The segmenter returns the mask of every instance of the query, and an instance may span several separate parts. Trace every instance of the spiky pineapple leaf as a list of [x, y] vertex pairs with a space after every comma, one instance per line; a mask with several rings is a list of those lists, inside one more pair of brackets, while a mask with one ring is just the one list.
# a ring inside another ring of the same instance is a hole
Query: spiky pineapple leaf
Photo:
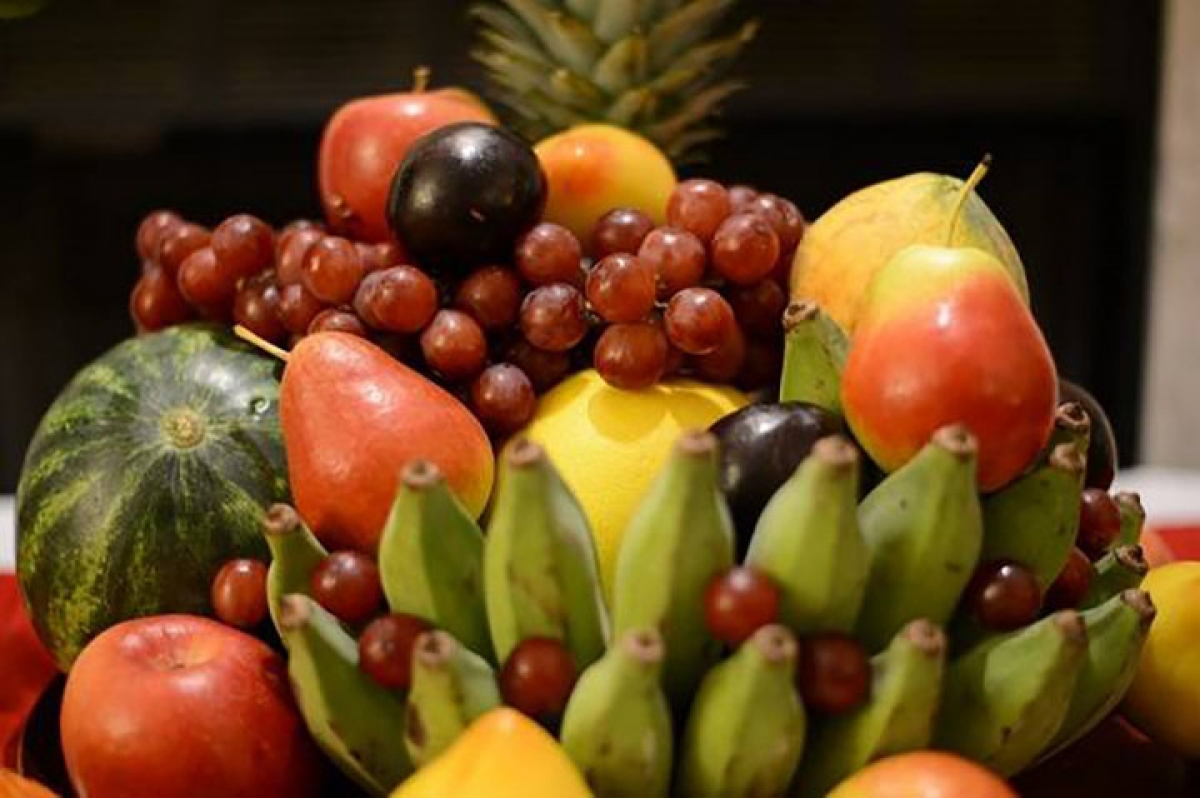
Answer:
[[645, 83], [647, 79], [648, 56], [645, 37], [640, 34], [631, 34], [610, 48], [597, 64], [593, 72], [593, 80], [611, 96], [618, 96], [635, 85]]
[[558, 62], [580, 73], [587, 73], [603, 53], [603, 45], [582, 22], [561, 12], [549, 10], [534, 0], [500, 0], [534, 32], [549, 54]]
[[614, 44], [640, 27], [642, 19], [648, 8], [654, 5], [654, 0], [608, 0], [600, 4], [592, 24], [592, 28], [596, 36], [607, 45]]
[[666, 67], [684, 52], [706, 37], [711, 30], [718, 24], [738, 0], [695, 0], [680, 7], [654, 26], [648, 34], [652, 70], [656, 72]]

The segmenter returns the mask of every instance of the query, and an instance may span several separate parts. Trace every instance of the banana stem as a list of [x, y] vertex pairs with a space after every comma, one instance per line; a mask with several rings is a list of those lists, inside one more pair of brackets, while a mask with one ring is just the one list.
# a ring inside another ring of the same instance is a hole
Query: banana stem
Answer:
[[983, 179], [989, 170], [992, 162], [992, 157], [989, 153], [984, 155], [961, 188], [950, 216], [946, 238], [946, 245], [951, 247], [958, 221], [967, 199]]
[[289, 505], [280, 503], [270, 506], [264, 521], [264, 527], [267, 534], [272, 535], [286, 535], [296, 530], [302, 522], [296, 510]]
[[285, 363], [289, 360], [289, 352], [269, 342], [248, 329], [241, 325], [235, 325], [234, 330], [235, 335], [259, 349], [277, 358]]

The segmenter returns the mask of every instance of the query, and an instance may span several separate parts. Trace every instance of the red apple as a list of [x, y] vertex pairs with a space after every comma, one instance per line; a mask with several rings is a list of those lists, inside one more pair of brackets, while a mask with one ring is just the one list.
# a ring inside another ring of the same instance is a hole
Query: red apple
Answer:
[[291, 698], [284, 661], [261, 641], [214, 621], [194, 616], [176, 615], [129, 620], [104, 632], [84, 649], [70, 672], [63, 701], [61, 727], [63, 750], [71, 781], [79, 794], [91, 798], [306, 798], [318, 796], [323, 763]]
[[414, 91], [355, 99], [338, 109], [327, 124], [321, 141], [318, 168], [321, 199], [331, 229], [356, 240], [382, 242], [392, 239], [386, 217], [385, 206], [393, 177], [412, 144], [419, 138], [440, 127], [457, 122], [474, 121], [495, 124], [496, 118], [477, 97], [463, 90], [454, 88], [426, 92], [427, 70], [418, 70]]

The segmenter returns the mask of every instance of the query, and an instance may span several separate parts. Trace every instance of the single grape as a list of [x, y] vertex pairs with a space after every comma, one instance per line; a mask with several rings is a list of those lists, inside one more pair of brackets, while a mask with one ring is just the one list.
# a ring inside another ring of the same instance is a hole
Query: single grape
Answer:
[[736, 326], [733, 310], [725, 299], [711, 288], [686, 288], [674, 295], [669, 302], [664, 316], [666, 331], [671, 343], [688, 354], [703, 355], [716, 351], [722, 341], [728, 338]]
[[583, 295], [573, 286], [563, 282], [537, 287], [524, 298], [520, 311], [520, 327], [526, 339], [536, 347], [550, 351], [566, 351], [577, 345], [587, 333], [587, 321], [585, 317]]
[[596, 370], [611, 386], [630, 390], [649, 388], [661, 379], [666, 369], [669, 346], [666, 335], [660, 326], [651, 322], [631, 322], [611, 325], [603, 331], [596, 343], [593, 354], [593, 363]]
[[233, 308], [233, 318], [236, 323], [250, 330], [265, 340], [278, 343], [284, 340], [288, 332], [280, 319], [279, 311], [280, 301], [280, 292], [273, 279], [263, 279], [255, 278], [245, 281], [235, 297]]
[[402, 264], [404, 259], [399, 245], [394, 242], [385, 242], [374, 244], [362, 242], [355, 242], [354, 246], [362, 264], [364, 274], [368, 274]]
[[745, 343], [743, 363], [734, 380], [737, 386], [744, 391], [751, 392], [776, 386], [782, 370], [782, 347], [780, 343], [773, 341], [752, 340]]
[[281, 286], [277, 311], [280, 322], [289, 333], [302, 335], [307, 332], [314, 318], [325, 308], [324, 304], [305, 289], [303, 285], [298, 283]]
[[977, 568], [964, 594], [964, 601], [975, 619], [986, 629], [1003, 632], [1010, 631], [1026, 626], [1037, 617], [1042, 601], [1042, 589], [1036, 576], [1027, 568], [1018, 563], [1002, 560], [981, 563]]
[[616, 253], [636, 253], [646, 237], [654, 228], [654, 221], [642, 211], [632, 208], [617, 208], [607, 212], [598, 219], [593, 229], [590, 245], [590, 252], [595, 259], [600, 259]]
[[732, 646], [736, 646], [748, 639], [760, 628], [777, 621], [781, 597], [778, 589], [768, 576], [750, 567], [735, 567], [711, 580], [705, 592], [704, 599], [705, 621], [709, 631], [715, 638]]
[[175, 281], [160, 267], [152, 265], [140, 277], [132, 292], [130, 300], [130, 313], [137, 329], [141, 332], [152, 332], [187, 321], [193, 317], [192, 309], [179, 291]]
[[1079, 523], [1076, 544], [1093, 560], [1098, 559], [1106, 553], [1120, 533], [1121, 521], [1119, 507], [1109, 494], [1101, 489], [1089, 488], [1084, 490], [1081, 497]]
[[280, 285], [285, 286], [303, 283], [304, 262], [309, 252], [315, 244], [325, 238], [325, 234], [320, 228], [308, 227], [281, 234], [276, 260], [276, 274]]
[[164, 235], [173, 228], [185, 222], [177, 213], [167, 210], [160, 210], [148, 214], [139, 225], [136, 235], [136, 249], [140, 259], [144, 261], [156, 261], [161, 241]]
[[866, 651], [858, 641], [844, 633], [822, 633], [808, 636], [800, 640], [797, 673], [797, 687], [807, 708], [826, 714], [844, 713], [862, 704], [868, 697], [871, 681], [871, 667]]
[[376, 329], [398, 333], [416, 333], [429, 323], [438, 309], [438, 291], [432, 280], [420, 270], [412, 266], [395, 266], [369, 273], [361, 282], [354, 297], [355, 310], [365, 322]]
[[715, 181], [704, 179], [693, 179], [680, 182], [669, 197], [667, 209], [667, 217], [669, 224], [673, 227], [685, 229], [697, 236], [704, 243], [709, 242], [722, 222], [729, 216], [732, 210], [730, 197], [725, 188]]
[[212, 584], [210, 598], [216, 617], [225, 624], [244, 630], [253, 629], [264, 621], [268, 612], [266, 587], [267, 567], [263, 562], [252, 559], [234, 559], [225, 563], [218, 572]]
[[488, 332], [500, 331], [509, 328], [516, 322], [522, 296], [520, 278], [512, 271], [500, 266], [486, 266], [473, 272], [464, 279], [455, 292], [454, 306], [468, 313]]
[[307, 330], [308, 334], [324, 332], [339, 332], [367, 338], [367, 330], [361, 319], [354, 313], [336, 308], [326, 308], [314, 316]]
[[229, 307], [236, 292], [238, 277], [222, 269], [211, 247], [204, 247], [192, 253], [179, 268], [177, 280], [180, 292], [188, 302], [197, 307], [216, 308]]
[[194, 253], [209, 246], [211, 241], [211, 234], [206, 228], [192, 223], [182, 222], [163, 231], [154, 259], [170, 276], [177, 276], [184, 261]]
[[223, 269], [229, 270], [241, 277], [249, 277], [272, 266], [274, 262], [274, 233], [271, 227], [259, 218], [246, 214], [238, 214], [223, 221], [212, 232], [211, 246]]
[[726, 219], [717, 230], [712, 239], [711, 250], [712, 265], [717, 274], [733, 283], [744, 285], [755, 283], [771, 274], [780, 255], [780, 246], [778, 237], [770, 224], [761, 215], [754, 213], [740, 213]]
[[782, 322], [783, 313], [788, 303], [787, 293], [775, 281], [767, 279], [747, 286], [737, 286], [728, 291], [727, 297], [736, 319], [749, 338], [767, 341], [778, 341], [783, 337]]
[[1088, 591], [1095, 573], [1095, 568], [1086, 553], [1079, 548], [1073, 548], [1063, 569], [1047, 592], [1043, 604], [1044, 610], [1051, 611], [1078, 608]]
[[498, 363], [490, 366], [483, 370], [471, 385], [471, 406], [475, 414], [489, 431], [501, 435], [513, 432], [525, 426], [532, 417], [536, 407], [536, 394], [530, 378], [517, 366], [507, 363]]
[[353, 244], [346, 239], [334, 236], [327, 236], [314, 244], [304, 259], [302, 280], [305, 286], [314, 296], [330, 304], [339, 305], [351, 302], [364, 275], [362, 263]]
[[418, 637], [433, 628], [426, 620], [410, 615], [395, 613], [376, 618], [365, 627], [358, 639], [359, 668], [382, 687], [406, 691], [411, 685], [413, 653]]
[[483, 330], [475, 320], [467, 314], [453, 309], [443, 309], [435, 315], [420, 337], [421, 347], [426, 363], [443, 377], [449, 380], [457, 380], [471, 377], [479, 373], [485, 365], [487, 356], [487, 343]]
[[794, 203], [784, 198], [779, 198], [779, 207], [783, 214], [784, 222], [782, 230], [776, 230], [780, 240], [781, 252], [790, 256], [803, 238], [806, 229], [807, 223], [802, 213]]
[[565, 708], [577, 678], [577, 673], [574, 658], [561, 641], [547, 638], [530, 638], [523, 641], [509, 654], [500, 673], [499, 684], [505, 703], [531, 717], [540, 720], [552, 720], [560, 716]]
[[696, 372], [705, 379], [717, 383], [728, 384], [733, 382], [742, 371], [747, 357], [747, 343], [741, 328], [735, 323], [730, 334], [724, 338], [715, 350], [707, 354], [693, 357], [692, 364]]
[[692, 233], [678, 228], [660, 227], [648, 234], [638, 251], [638, 256], [653, 268], [656, 276], [657, 298], [665, 302], [680, 291], [699, 284], [703, 277], [707, 263], [707, 255], [704, 243]]
[[532, 228], [517, 241], [514, 257], [516, 269], [523, 279], [536, 286], [562, 282], [576, 284], [581, 281], [581, 269], [582, 249], [580, 242], [571, 231], [554, 223], [544, 222]]
[[624, 253], [616, 253], [603, 258], [591, 269], [586, 282], [586, 296], [594, 311], [607, 321], [614, 323], [633, 322], [645, 318], [654, 308], [657, 290], [654, 268], [637, 256]]
[[319, 604], [336, 617], [347, 623], [358, 623], [369, 619], [377, 612], [383, 601], [383, 594], [378, 566], [370, 556], [357, 551], [337, 551], [328, 555], [314, 569], [311, 578], [312, 596]]
[[521, 339], [513, 343], [505, 353], [508, 361], [522, 370], [529, 378], [538, 394], [544, 392], [558, 383], [569, 373], [571, 367], [570, 356], [563, 352], [552, 352], [537, 348], [525, 340]]
[[752, 187], [745, 185], [735, 185], [728, 188], [728, 193], [731, 209], [731, 213], [737, 213], [748, 209], [751, 204], [758, 196], [758, 192]]

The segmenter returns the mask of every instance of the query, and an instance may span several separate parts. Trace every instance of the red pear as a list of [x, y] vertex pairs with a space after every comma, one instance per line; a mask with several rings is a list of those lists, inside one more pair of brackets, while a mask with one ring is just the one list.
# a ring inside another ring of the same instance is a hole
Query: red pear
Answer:
[[281, 386], [280, 410], [292, 493], [299, 513], [328, 549], [352, 548], [373, 554], [396, 492], [399, 474], [406, 463], [419, 458], [436, 464], [463, 505], [476, 517], [484, 510], [493, 484], [494, 455], [487, 435], [475, 416], [455, 397], [361, 337], [329, 331], [307, 336], [291, 351]]

